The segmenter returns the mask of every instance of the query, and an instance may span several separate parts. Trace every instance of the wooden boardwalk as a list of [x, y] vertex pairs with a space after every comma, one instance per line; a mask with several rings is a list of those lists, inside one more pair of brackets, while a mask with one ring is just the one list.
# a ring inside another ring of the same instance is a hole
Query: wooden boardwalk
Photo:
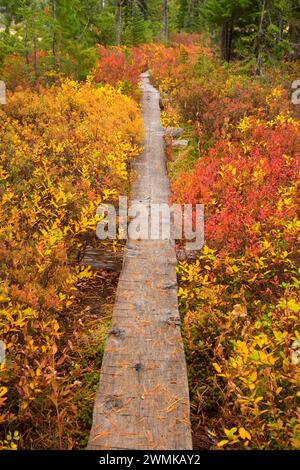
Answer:
[[[147, 240], [135, 241], [129, 240], [125, 249], [124, 263], [119, 282], [113, 316], [113, 324], [107, 342], [101, 372], [100, 383], [95, 403], [92, 427], [88, 449], [152, 449], [183, 450], [192, 448], [191, 430], [189, 411], [189, 397], [186, 366], [181, 336], [177, 299], [176, 258], [174, 240], [167, 240]], [[145, 149], [137, 161], [135, 167], [138, 177], [133, 189], [132, 199], [144, 202], [144, 204], [169, 202], [169, 185], [166, 168], [162, 126], [160, 122], [159, 94], [155, 88], [150, 85], [148, 74], [142, 74], [143, 112], [145, 130]]]

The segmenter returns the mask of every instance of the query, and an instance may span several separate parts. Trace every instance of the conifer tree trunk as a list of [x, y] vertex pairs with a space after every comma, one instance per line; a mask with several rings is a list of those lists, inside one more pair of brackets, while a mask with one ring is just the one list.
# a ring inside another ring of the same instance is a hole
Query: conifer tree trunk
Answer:
[[29, 58], [28, 41], [28, 22], [26, 19], [25, 27], [24, 44], [25, 53], [25, 57], [26, 65], [29, 65]]
[[262, 71], [262, 64], [261, 49], [263, 40], [264, 32], [264, 27], [263, 29], [265, 15], [266, 5], [266, 0], [263, 0], [262, 6], [262, 10], [261, 12], [259, 29], [257, 37], [255, 52], [256, 58], [256, 75], [261, 75]]
[[34, 32], [33, 41], [33, 47], [34, 65], [34, 72], [35, 78], [37, 81], [38, 75], [38, 67], [37, 50], [37, 39], [36, 32]]
[[118, 47], [121, 43], [122, 22], [122, 0], [118, 0], [117, 3], [117, 23], [116, 40], [116, 44]]
[[53, 63], [53, 67], [56, 68], [57, 64], [57, 38], [56, 27], [57, 11], [57, 7], [56, 0], [52, 0], [52, 11], [54, 24], [52, 42], [52, 49]]
[[168, 41], [169, 33], [169, 14], [168, 7], [169, 9], [168, 0], [164, 0], [163, 7], [163, 32], [164, 38], [166, 42]]
[[221, 54], [220, 53], [221, 57], [222, 60], [226, 60], [227, 36], [228, 30], [227, 21], [225, 21], [222, 23], [221, 32], [221, 42], [220, 46]]
[[220, 47], [221, 53], [221, 59], [228, 62], [231, 60], [232, 44], [233, 35], [233, 31], [234, 23], [232, 18], [231, 20], [227, 20], [223, 22], [221, 29], [221, 43]]
[[229, 23], [228, 43], [227, 46], [227, 56], [226, 58], [227, 62], [230, 62], [231, 58], [232, 48], [233, 30], [233, 26], [234, 26], [233, 20], [232, 19]]

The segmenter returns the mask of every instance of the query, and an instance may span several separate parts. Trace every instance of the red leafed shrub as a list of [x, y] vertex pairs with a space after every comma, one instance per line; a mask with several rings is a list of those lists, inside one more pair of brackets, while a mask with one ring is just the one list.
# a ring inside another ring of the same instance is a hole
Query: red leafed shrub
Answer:
[[176, 46], [180, 45], [189, 46], [193, 46], [197, 43], [203, 43], [203, 36], [200, 34], [195, 33], [193, 34], [189, 33], [189, 34], [183, 32], [177, 33], [179, 32], [172, 32], [174, 33], [170, 33], [170, 37], [169, 39], [171, 44]]
[[193, 69], [192, 65], [196, 63], [199, 55], [206, 53], [209, 55], [209, 50], [193, 43], [188, 43], [187, 45], [183, 44], [179, 46], [167, 47], [162, 44], [145, 44], [140, 46], [129, 48], [124, 46], [120, 47], [109, 47], [99, 46], [99, 58], [94, 75], [94, 80], [103, 83], [109, 83], [114, 85], [126, 82], [134, 86], [138, 84], [141, 72], [148, 70], [151, 72], [152, 80], [158, 84], [163, 82], [168, 79], [177, 84], [186, 82], [187, 76], [193, 76]]
[[299, 132], [299, 126], [290, 119], [291, 122], [284, 122], [274, 127], [270, 124], [254, 124], [252, 128], [244, 131], [236, 130], [236, 141], [232, 142], [228, 139], [220, 140], [200, 158], [191, 175], [182, 174], [177, 181], [173, 183], [173, 190], [176, 200], [192, 203], [202, 203], [206, 205], [206, 218], [205, 233], [207, 242], [213, 247], [228, 252], [236, 252], [255, 245], [261, 230], [272, 230], [274, 219], [278, 220], [287, 216], [292, 219], [295, 214], [295, 205], [289, 210], [285, 207], [278, 207], [278, 203], [282, 193], [282, 188], [293, 185], [297, 179], [299, 168], [300, 147]]
[[291, 79], [295, 74], [280, 76], [279, 70], [270, 70], [263, 79], [246, 76], [239, 68], [221, 66], [213, 59], [199, 61], [193, 77], [187, 72], [185, 82], [177, 82], [173, 88], [174, 103], [179, 102], [183, 117], [188, 120], [189, 148], [173, 153], [169, 164], [175, 178], [172, 186], [175, 202], [203, 203], [205, 207], [205, 245], [193, 263], [182, 262], [178, 266], [180, 311], [183, 319], [183, 337], [187, 354], [193, 419], [196, 431], [202, 438], [209, 426], [214, 443], [207, 442], [208, 448], [300, 449], [299, 382], [299, 295], [297, 237], [299, 229], [298, 211], [299, 203], [300, 131], [299, 106], [292, 107], [289, 94]]
[[122, 82], [128, 81], [134, 85], [137, 85], [139, 81], [139, 77], [145, 65], [144, 58], [135, 53], [133, 59], [127, 48], [123, 47], [116, 47], [106, 48], [103, 46], [99, 46], [99, 52], [100, 58], [98, 61], [94, 77], [96, 81], [106, 84], [116, 85]]
[[259, 119], [264, 119], [274, 117], [280, 112], [287, 112], [289, 108], [289, 102], [286, 90], [280, 89], [280, 98], [270, 96], [266, 104], [266, 89], [254, 81], [250, 86], [249, 79], [236, 78], [232, 78], [232, 83], [228, 83], [226, 76], [221, 69], [217, 77], [213, 76], [210, 80], [199, 80], [194, 79], [189, 82], [188, 86], [182, 86], [178, 95], [178, 102], [182, 109], [185, 118], [194, 121], [200, 122], [207, 133], [218, 136], [221, 129], [228, 124], [237, 124], [242, 117], [246, 115], [252, 115]]

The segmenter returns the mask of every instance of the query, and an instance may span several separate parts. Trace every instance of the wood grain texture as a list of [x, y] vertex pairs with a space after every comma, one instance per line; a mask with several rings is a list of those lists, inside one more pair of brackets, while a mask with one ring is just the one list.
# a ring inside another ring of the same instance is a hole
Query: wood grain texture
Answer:
[[[154, 449], [183, 450], [192, 448], [187, 373], [180, 329], [180, 322], [177, 299], [176, 256], [174, 242], [171, 237], [165, 240], [128, 240], [114, 308], [112, 327], [108, 337], [101, 372], [100, 383], [95, 402], [92, 428], [88, 449]], [[155, 88], [150, 85], [148, 73], [142, 75], [143, 111], [145, 130], [145, 148], [135, 165], [137, 180], [133, 189], [132, 200], [142, 201], [146, 204], [168, 202], [169, 194], [169, 184], [167, 176], [162, 126], [160, 122], [159, 94]]]

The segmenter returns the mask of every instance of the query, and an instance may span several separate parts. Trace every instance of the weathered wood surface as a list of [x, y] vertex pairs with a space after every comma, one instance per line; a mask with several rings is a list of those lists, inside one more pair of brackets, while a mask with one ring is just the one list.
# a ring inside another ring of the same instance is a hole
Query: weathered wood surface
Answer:
[[[124, 262], [119, 282], [113, 317], [113, 324], [107, 342], [101, 371], [100, 384], [95, 403], [92, 429], [88, 449], [191, 449], [192, 445], [189, 407], [189, 398], [186, 365], [182, 343], [177, 299], [176, 256], [173, 240], [155, 240], [135, 241], [129, 240], [125, 249]], [[138, 177], [133, 189], [133, 199], [149, 204], [167, 202], [169, 197], [169, 186], [166, 167], [163, 138], [164, 131], [160, 122], [159, 93], [150, 85], [148, 73], [142, 75], [143, 109], [145, 128], [145, 149], [135, 165]]]
[[123, 261], [123, 252], [118, 252], [114, 253], [111, 249], [107, 249], [107, 247], [99, 248], [100, 247], [95, 248], [89, 244], [85, 250], [84, 256], [81, 262], [81, 266], [91, 266], [92, 269], [96, 271], [106, 271], [120, 273], [122, 269]]

